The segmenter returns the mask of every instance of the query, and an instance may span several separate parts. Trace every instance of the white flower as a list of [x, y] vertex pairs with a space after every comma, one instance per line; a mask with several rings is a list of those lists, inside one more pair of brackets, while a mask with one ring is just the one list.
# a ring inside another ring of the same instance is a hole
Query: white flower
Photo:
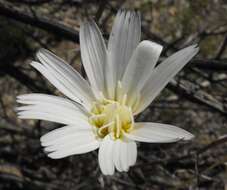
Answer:
[[137, 156], [137, 149], [135, 141], [155, 143], [168, 143], [180, 140], [188, 140], [194, 137], [192, 134], [184, 130], [177, 127], [165, 124], [155, 123], [138, 123], [134, 121], [134, 116], [144, 110], [154, 99], [167, 84], [198, 52], [198, 48], [194, 45], [177, 52], [155, 67], [158, 59], [162, 50], [162, 46], [150, 41], [144, 41], [140, 42], [141, 29], [140, 14], [132, 11], [119, 11], [116, 17], [107, 47], [99, 29], [93, 21], [88, 21], [81, 26], [80, 33], [80, 40], [82, 60], [88, 78], [88, 82], [80, 76], [80, 74], [64, 61], [45, 49], [42, 49], [36, 54], [40, 62], [33, 62], [30, 64], [41, 73], [60, 91], [68, 98], [59, 97], [51, 95], [39, 94], [29, 94], [18, 96], [17, 102], [28, 105], [18, 107], [18, 117], [24, 119], [37, 119], [50, 121], [64, 124], [65, 126], [52, 131], [41, 137], [41, 143], [50, 158], [57, 159], [76, 154], [80, 154], [92, 151], [99, 148], [99, 164], [103, 174], [110, 175], [114, 173], [115, 168], [119, 171], [128, 171], [129, 167], [135, 164]]

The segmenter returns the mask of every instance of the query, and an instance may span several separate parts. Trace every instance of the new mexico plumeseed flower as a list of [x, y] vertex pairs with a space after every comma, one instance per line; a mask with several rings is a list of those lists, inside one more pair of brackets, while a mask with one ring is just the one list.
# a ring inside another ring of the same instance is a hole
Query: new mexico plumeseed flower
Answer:
[[198, 50], [195, 44], [177, 52], [155, 67], [158, 59], [162, 50], [162, 46], [150, 41], [144, 41], [140, 42], [141, 28], [140, 17], [139, 13], [131, 11], [119, 11], [116, 17], [107, 47], [99, 29], [93, 21], [88, 21], [82, 24], [80, 31], [80, 40], [82, 61], [88, 78], [87, 82], [82, 76], [68, 64], [47, 50], [42, 49], [36, 54], [40, 62], [32, 62], [31, 65], [36, 69], [45, 77], [60, 91], [68, 98], [59, 97], [51, 95], [39, 94], [29, 94], [18, 96], [17, 101], [23, 104], [28, 104], [18, 108], [18, 117], [24, 119], [37, 119], [50, 121], [64, 124], [65, 126], [52, 131], [41, 137], [41, 143], [45, 151], [50, 158], [57, 159], [66, 157], [71, 155], [80, 154], [92, 151], [99, 148], [99, 163], [102, 173], [110, 175], [114, 173], [115, 169], [119, 171], [128, 171], [129, 167], [135, 164], [137, 156], [137, 149], [135, 141], [154, 143], [168, 143], [180, 140], [188, 140], [192, 138], [192, 134], [184, 130], [174, 126], [165, 124], [146, 122], [135, 122], [134, 116], [144, 110], [154, 99], [167, 84], [184, 66], [188, 62], [197, 54]]

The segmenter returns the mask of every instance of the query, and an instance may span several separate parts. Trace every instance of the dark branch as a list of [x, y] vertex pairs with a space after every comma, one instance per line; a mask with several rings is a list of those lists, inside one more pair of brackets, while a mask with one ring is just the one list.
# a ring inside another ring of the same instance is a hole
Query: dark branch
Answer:
[[192, 60], [192, 65], [198, 68], [207, 70], [220, 71], [227, 71], [227, 60], [214, 60], [198, 59], [194, 59], [196, 60]]
[[221, 59], [220, 58], [225, 51], [226, 50], [227, 42], [227, 35], [226, 35], [223, 42], [222, 43], [215, 58], [217, 59]]
[[59, 37], [67, 39], [75, 42], [79, 42], [79, 38], [78, 31], [59, 23], [53, 20], [43, 17], [26, 13], [23, 13], [14, 9], [5, 7], [4, 6], [0, 4], [0, 15], [23, 23], [28, 24], [54, 34]]
[[5, 74], [5, 73], [18, 81], [22, 84], [26, 86], [29, 89], [33, 91], [39, 91], [48, 93], [52, 93], [47, 89], [45, 88], [41, 85], [36, 84], [32, 78], [25, 74], [16, 67], [10, 64], [7, 64], [0, 67], [0, 75], [1, 73]]
[[168, 86], [170, 90], [171, 90], [176, 93], [183, 96], [184, 97], [192, 101], [193, 102], [201, 104], [207, 106], [212, 109], [219, 112], [220, 113], [226, 116], [227, 116], [227, 112], [224, 107], [222, 103], [219, 102], [213, 98], [208, 94], [205, 92], [201, 90], [194, 90], [188, 87], [187, 86], [180, 83], [175, 82], [171, 82]]
[[53, 0], [7, 0], [12, 3], [17, 3], [29, 5], [41, 5], [45, 3], [48, 3], [52, 1], [53, 3]]

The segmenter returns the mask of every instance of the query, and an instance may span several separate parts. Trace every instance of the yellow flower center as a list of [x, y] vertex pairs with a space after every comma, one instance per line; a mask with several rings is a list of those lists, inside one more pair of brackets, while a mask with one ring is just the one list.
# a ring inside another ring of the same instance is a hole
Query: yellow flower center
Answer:
[[[111, 100], [104, 99], [104, 100], [97, 102], [95, 102], [91, 110], [91, 116], [89, 117], [89, 121], [94, 128], [94, 131], [96, 135], [100, 138], [104, 138], [107, 134], [111, 135], [113, 139], [117, 139], [122, 138], [123, 134], [123, 133], [127, 133], [131, 131], [133, 129], [134, 125], [134, 121], [133, 114], [131, 108], [125, 105], [125, 101], [119, 102]], [[122, 99], [124, 100], [125, 99], [126, 101], [126, 97]]]

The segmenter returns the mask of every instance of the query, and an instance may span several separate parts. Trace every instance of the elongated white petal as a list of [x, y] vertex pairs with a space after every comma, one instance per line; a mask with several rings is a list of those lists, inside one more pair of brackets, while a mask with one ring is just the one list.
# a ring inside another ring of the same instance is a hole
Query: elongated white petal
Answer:
[[105, 95], [105, 85], [104, 80], [105, 82], [104, 73], [104, 68], [107, 61], [107, 52], [105, 43], [101, 33], [96, 24], [92, 21], [88, 21], [84, 23], [83, 23], [81, 27], [80, 28], [80, 38], [81, 54], [84, 67], [87, 74], [87, 76], [95, 93], [99, 92], [100, 91], [104, 93]]
[[22, 111], [18, 113], [18, 118], [23, 119], [34, 119], [41, 120], [50, 121], [63, 124], [68, 124], [72, 125], [79, 122], [83, 123], [87, 121], [85, 121], [79, 118], [68, 117], [65, 115], [54, 114], [46, 112], [28, 111]]
[[150, 76], [152, 71], [154, 67], [157, 62], [160, 55], [163, 47], [160, 45], [150, 41], [146, 40], [141, 42], [140, 42], [132, 56], [124, 74], [122, 80], [122, 84], [127, 93], [129, 91], [131, 90], [135, 90], [140, 91], [144, 84]]
[[115, 167], [119, 172], [124, 171], [128, 171], [129, 167], [135, 164], [137, 156], [137, 152], [136, 143], [133, 141], [125, 141], [118, 139], [115, 140], [111, 139], [110, 135], [107, 135], [103, 140], [101, 143], [99, 150], [99, 163], [101, 170], [104, 175], [113, 175]]
[[80, 146], [76, 147], [75, 146], [75, 145], [69, 149], [61, 150], [48, 154], [48, 158], [49, 157], [53, 159], [58, 159], [73, 155], [78, 154], [82, 154], [90, 152], [97, 149], [99, 146], [99, 141], [95, 140], [88, 142], [87, 144], [87, 142], [84, 144]]
[[134, 130], [129, 133], [127, 133], [124, 135], [130, 139], [137, 141], [155, 143], [168, 143], [175, 142], [181, 140], [189, 140], [193, 138], [194, 136], [190, 133], [185, 130], [171, 125], [156, 123], [136, 123], [135, 128]]
[[39, 93], [31, 93], [29, 94], [25, 94], [17, 96], [17, 101], [18, 103], [27, 104], [37, 104], [37, 102], [47, 102], [55, 104], [57, 103], [64, 106], [69, 107], [75, 107], [75, 104], [74, 104], [69, 100], [65, 98], [57, 96], [45, 94]]
[[129, 166], [133, 166], [136, 162], [137, 156], [137, 147], [135, 142], [133, 141], [132, 141], [127, 144], [128, 146], [127, 150], [128, 152], [127, 151], [128, 157], [127, 155], [128, 159], [128, 162]]
[[141, 32], [140, 14], [136, 12], [132, 11], [119, 11], [115, 19], [112, 31], [110, 35], [108, 46], [108, 52], [109, 50], [108, 58], [108, 62], [106, 72], [107, 76], [108, 74], [107, 80], [107, 85], [110, 99], [111, 98], [113, 98], [115, 92], [111, 89], [114, 89], [117, 82], [117, 81], [121, 79], [134, 50], [137, 46], [139, 44]]
[[120, 152], [121, 140], [117, 139], [116, 141], [115, 139], [115, 143], [113, 149], [113, 161], [116, 168], [119, 172], [123, 171], [123, 169], [121, 165], [121, 159], [120, 161], [121, 156]]
[[17, 109], [19, 112], [28, 111], [35, 112], [39, 112], [50, 113], [50, 114], [52, 113], [58, 115], [66, 116], [77, 117], [82, 117], [80, 118], [86, 120], [87, 116], [82, 113], [81, 112], [80, 110], [70, 109], [62, 106], [49, 104], [40, 104], [38, 105], [31, 105], [18, 107]]
[[[136, 100], [136, 97], [137, 93], [141, 90], [147, 80], [150, 76], [154, 67], [157, 62], [159, 57], [162, 50], [162, 46], [153, 42], [149, 41], [145, 40], [147, 41], [142, 41], [137, 47], [132, 56], [127, 67], [122, 79], [122, 85], [124, 90], [128, 95], [129, 103], [130, 101], [132, 105]], [[134, 98], [134, 100], [130, 99]]]
[[81, 133], [92, 134], [94, 135], [92, 131], [92, 126], [90, 126], [88, 122], [86, 125], [78, 123], [79, 124], [65, 126], [54, 130], [42, 136], [40, 139], [42, 146], [48, 146], [56, 144], [60, 144], [62, 143], [71, 137], [73, 138], [76, 137], [78, 138], [78, 135], [83, 134]]
[[89, 152], [98, 148], [99, 146], [99, 141], [97, 141], [94, 134], [91, 130], [85, 129], [81, 129], [81, 127], [77, 128], [77, 127], [66, 126], [52, 131], [41, 137], [41, 142], [42, 146], [46, 146], [45, 147], [44, 151], [49, 152], [48, 155], [50, 158], [57, 159], [62, 158], [76, 154], [80, 154]]
[[101, 170], [104, 175], [113, 175], [114, 173], [113, 153], [113, 149], [115, 141], [111, 139], [111, 138], [108, 134], [103, 140], [100, 146], [99, 151], [99, 156], [98, 154], [100, 168]]
[[45, 148], [44, 149], [45, 152], [49, 152], [63, 151], [72, 147], [73, 147], [86, 144], [86, 143], [94, 140], [94, 134], [92, 134], [84, 132], [79, 132], [77, 131], [78, 134], [71, 135], [64, 139], [65, 141], [60, 142], [59, 140], [56, 144], [53, 144]]
[[81, 75], [72, 67], [68, 64], [62, 59], [58, 57], [49, 51], [45, 49], [40, 49], [37, 54], [37, 56], [43, 65], [47, 68], [54, 73], [55, 73], [57, 79], [60, 80], [64, 79], [64, 85], [70, 87], [73, 94], [73, 95], [81, 100], [86, 102], [90, 102], [94, 100], [94, 96], [89, 85], [85, 79], [83, 79]]
[[120, 150], [119, 148], [120, 154], [120, 161], [122, 169], [122, 170], [127, 172], [129, 168], [128, 152], [128, 147], [126, 142], [122, 141], [121, 140]]
[[78, 122], [82, 124], [86, 124], [87, 122], [87, 113], [83, 110], [81, 106], [70, 101], [64, 98], [50, 95], [40, 94], [25, 94], [27, 95], [22, 95], [17, 97], [17, 102], [25, 104], [29, 104], [28, 105], [19, 107], [17, 109], [19, 118], [28, 119], [37, 119], [51, 121], [60, 123], [65, 124], [77, 124]]
[[73, 109], [80, 110], [84, 110], [83, 113], [87, 113], [86, 112], [83, 108], [83, 107], [76, 103], [65, 98], [57, 96], [44, 94], [38, 93], [29, 93], [31, 94], [26, 94], [17, 96], [17, 102], [23, 104], [28, 104], [35, 105], [48, 103], [46, 104], [54, 104], [52, 105], [58, 104], [56, 105], [62, 106]]
[[71, 66], [66, 63], [61, 59], [56, 56], [47, 50], [41, 49], [37, 54], [37, 56], [42, 63], [42, 64], [32, 61], [31, 65], [35, 68], [56, 87], [60, 91], [71, 99], [83, 105], [88, 109], [90, 109], [90, 103], [94, 100], [94, 96], [87, 82], [82, 78], [78, 72], [74, 70]]
[[160, 92], [168, 83], [185, 65], [197, 54], [199, 50], [200, 49], [195, 46], [197, 45], [193, 45], [177, 52], [168, 58], [155, 68], [150, 77], [147, 81], [141, 92], [141, 96], [142, 98], [140, 106], [136, 113], [138, 113], [145, 109], [154, 99]]
[[113, 161], [114, 165], [118, 171], [128, 171], [130, 166], [132, 166], [135, 164], [137, 156], [137, 149], [136, 144], [134, 141], [128, 140], [126, 141], [118, 139], [114, 141], [113, 156]]
[[89, 110], [90, 109], [90, 105], [87, 101], [88, 104], [87, 105], [81, 100], [75, 96], [74, 95], [71, 88], [63, 83], [65, 83], [65, 80], [59, 80], [57, 76], [51, 71], [49, 70], [44, 66], [40, 63], [36, 62], [33, 61], [31, 64], [34, 68], [40, 72], [44, 77], [48, 79], [51, 84], [52, 84], [60, 91], [65, 95], [74, 101], [81, 104], [87, 109]]

